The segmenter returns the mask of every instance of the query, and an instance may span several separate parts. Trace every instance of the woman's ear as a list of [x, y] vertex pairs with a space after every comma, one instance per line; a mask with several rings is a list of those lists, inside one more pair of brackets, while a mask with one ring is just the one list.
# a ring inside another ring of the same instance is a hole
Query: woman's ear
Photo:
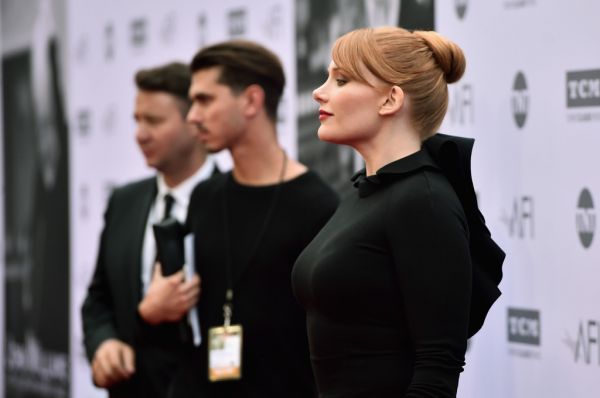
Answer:
[[383, 116], [391, 115], [395, 114], [401, 110], [404, 104], [404, 92], [399, 86], [393, 85], [389, 91], [384, 103], [379, 110], [379, 114]]
[[242, 95], [244, 100], [243, 106], [243, 110], [244, 114], [248, 117], [252, 117], [259, 113], [264, 107], [265, 94], [263, 88], [256, 84], [252, 84], [245, 89]]

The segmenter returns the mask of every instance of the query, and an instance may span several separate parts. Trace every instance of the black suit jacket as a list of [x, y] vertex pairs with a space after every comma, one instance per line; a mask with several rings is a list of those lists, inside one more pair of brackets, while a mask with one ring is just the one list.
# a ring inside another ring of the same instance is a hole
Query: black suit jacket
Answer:
[[152, 177], [115, 189], [110, 198], [104, 217], [105, 224], [102, 233], [95, 271], [82, 307], [82, 315], [86, 353], [91, 362], [98, 345], [110, 338], [117, 338], [134, 346], [134, 337], [138, 322], [137, 307], [141, 297], [141, 255], [145, 230], [150, 207], [157, 194], [156, 178]]
[[156, 177], [129, 184], [115, 190], [111, 195], [105, 215], [105, 225], [102, 233], [95, 272], [89, 286], [87, 296], [82, 307], [82, 315], [86, 353], [91, 362], [98, 347], [107, 339], [116, 338], [132, 346], [135, 352], [135, 365], [136, 371], [132, 378], [117, 384], [109, 390], [111, 398], [130, 397], [161, 398], [167, 396], [171, 381], [186, 347], [176, 340], [177, 324], [164, 324], [152, 326], [141, 320], [137, 308], [142, 296], [141, 272], [142, 250], [148, 215], [152, 204], [157, 194]]
[[[186, 346], [165, 344], [157, 345], [144, 339], [147, 332], [167, 332], [167, 336], [173, 335], [168, 328], [178, 330], [174, 324], [153, 327], [143, 322], [139, 316], [137, 308], [142, 296], [141, 272], [142, 264], [142, 250], [147, 220], [151, 206], [158, 192], [155, 176], [114, 189], [111, 195], [104, 216], [104, 226], [101, 236], [95, 272], [88, 288], [88, 292], [81, 309], [86, 355], [91, 362], [98, 347], [107, 339], [116, 338], [132, 346], [136, 353], [136, 373], [132, 379], [127, 382], [121, 383], [110, 391], [110, 397], [125, 397], [138, 396], [151, 397], [156, 389], [165, 389], [164, 380], [157, 376], [173, 371], [179, 362], [177, 358], [185, 353]], [[220, 173], [215, 165], [213, 176]], [[152, 337], [164, 336], [160, 333]]]

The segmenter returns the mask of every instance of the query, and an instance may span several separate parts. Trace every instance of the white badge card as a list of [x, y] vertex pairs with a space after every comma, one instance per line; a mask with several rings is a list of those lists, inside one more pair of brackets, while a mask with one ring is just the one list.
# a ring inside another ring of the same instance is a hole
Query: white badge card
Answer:
[[209, 370], [209, 381], [235, 380], [241, 378], [242, 331], [241, 325], [230, 325], [232, 326], [214, 327], [209, 329], [209, 344], [208, 348]]

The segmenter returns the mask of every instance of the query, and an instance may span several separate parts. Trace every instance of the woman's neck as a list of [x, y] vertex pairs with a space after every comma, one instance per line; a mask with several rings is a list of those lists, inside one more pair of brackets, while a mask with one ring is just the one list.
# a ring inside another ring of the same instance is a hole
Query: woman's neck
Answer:
[[354, 147], [361, 155], [365, 162], [367, 175], [373, 175], [382, 167], [394, 161], [410, 155], [420, 150], [422, 143], [420, 136], [415, 130], [408, 126], [402, 128], [393, 128], [387, 129], [383, 128], [368, 141]]

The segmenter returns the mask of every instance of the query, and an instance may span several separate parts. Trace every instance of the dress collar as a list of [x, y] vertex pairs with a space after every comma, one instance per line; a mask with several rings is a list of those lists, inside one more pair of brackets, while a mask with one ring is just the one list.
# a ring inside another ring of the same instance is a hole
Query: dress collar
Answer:
[[439, 167], [424, 148], [414, 153], [392, 162], [379, 169], [374, 175], [366, 176], [366, 169], [359, 170], [351, 179], [358, 191], [360, 198], [368, 196], [383, 186], [385, 181], [392, 180], [396, 177], [414, 172], [423, 168], [429, 167], [439, 169]]

